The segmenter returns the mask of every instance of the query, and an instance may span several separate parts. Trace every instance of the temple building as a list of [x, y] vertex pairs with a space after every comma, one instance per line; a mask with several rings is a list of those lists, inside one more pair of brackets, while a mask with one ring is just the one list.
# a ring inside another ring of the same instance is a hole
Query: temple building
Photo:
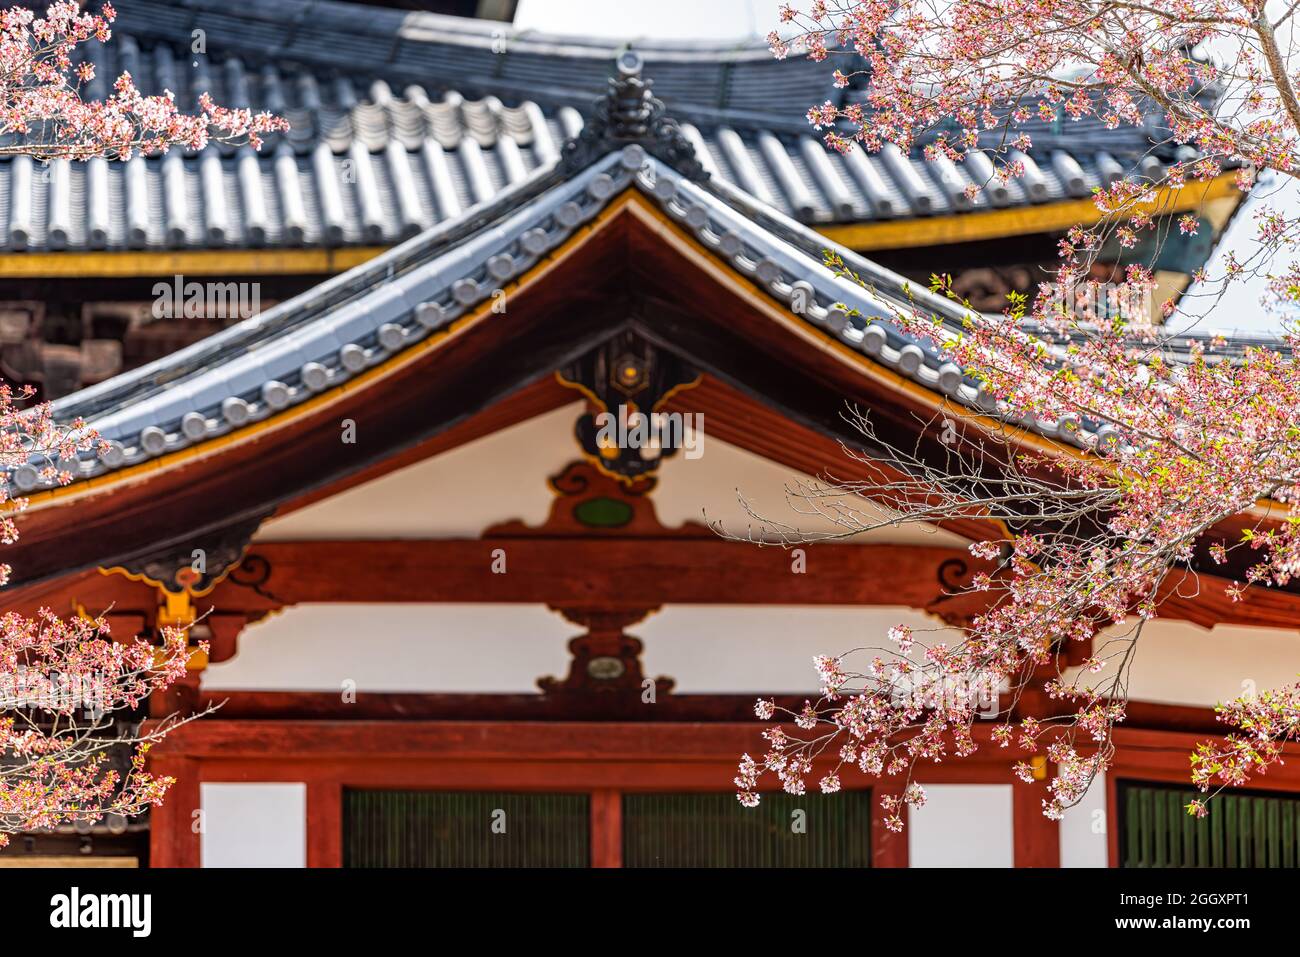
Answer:
[[[866, 410], [883, 440], [939, 456], [944, 417], [996, 417], [998, 404], [932, 346], [899, 335], [890, 310], [916, 301], [956, 324], [963, 311], [925, 290], [929, 275], [946, 271], [975, 307], [997, 311], [1009, 291], [1033, 291], [1066, 228], [1096, 216], [1091, 190], [1122, 176], [1152, 176], [1184, 155], [1153, 147], [1150, 131], [1063, 120], [1036, 128], [1023, 177], [968, 198], [976, 163], [940, 165], [894, 150], [830, 153], [803, 117], [810, 104], [864, 95], [831, 88], [825, 64], [774, 60], [763, 45], [612, 42], [518, 31], [506, 23], [318, 0], [130, 0], [98, 64], [97, 85], [128, 69], [146, 93], [172, 88], [186, 109], [198, 93], [283, 114], [293, 126], [257, 152], [214, 145], [197, 154], [42, 166], [23, 156], [0, 157], [0, 377], [38, 386], [61, 418], [85, 417], [109, 444], [68, 464], [75, 481], [52, 488], [31, 465], [9, 475], [29, 501], [5, 608], [109, 611], [114, 634], [147, 634], [179, 622], [210, 649], [140, 720], [220, 707], [171, 734], [150, 760], [178, 783], [146, 819], [15, 839], [0, 864], [43, 858], [147, 866], [1059, 866], [1296, 865], [1300, 762], [1276, 768], [1252, 791], [1226, 796], [1212, 830], [1187, 819], [1188, 752], [1215, 729], [1215, 702], [1294, 680], [1300, 592], [1292, 585], [1234, 604], [1223, 592], [1234, 572], [1203, 560], [1197, 589], [1177, 590], [1142, 638], [1114, 766], [1059, 824], [1042, 816], [1043, 783], [1014, 779], [1015, 754], [987, 745], [971, 758], [918, 768], [931, 797], [900, 835], [886, 831], [878, 800], [901, 782], [848, 776], [839, 796], [771, 794], [757, 810], [739, 807], [732, 782], [740, 754], [762, 749], [755, 697], [798, 706], [818, 689], [811, 658], [877, 643], [891, 624], [958, 628], [983, 609], [961, 590], [981, 568], [966, 546], [1002, 531], [976, 518], [791, 550], [748, 543], [755, 513], [815, 531], [817, 519], [792, 511], [786, 488], [825, 474], [851, 482], [865, 473], [844, 447], [874, 454], [845, 411]], [[1162, 297], [1184, 289], [1241, 199], [1230, 171], [1161, 198], [1162, 216], [1195, 212], [1205, 228], [1152, 250]], [[1063, 423], [1032, 421], [1015, 433], [1025, 447], [1066, 450], [1081, 438]], [[829, 247], [866, 282], [838, 278], [822, 264]], [[1017, 715], [1046, 714], [1046, 696], [1024, 695]], [[877, 515], [880, 505], [846, 495], [846, 507]], [[651, 442], [627, 438], [650, 421]]]

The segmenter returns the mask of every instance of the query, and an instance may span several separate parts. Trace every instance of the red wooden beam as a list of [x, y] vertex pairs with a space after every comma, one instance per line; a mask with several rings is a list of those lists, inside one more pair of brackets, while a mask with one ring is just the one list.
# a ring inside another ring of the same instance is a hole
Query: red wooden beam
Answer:
[[291, 759], [347, 759], [367, 761], [395, 758], [440, 761], [582, 761], [594, 759], [615, 762], [659, 761], [696, 762], [725, 761], [734, 766], [743, 750], [753, 749], [763, 726], [759, 723], [654, 725], [625, 722], [473, 722], [275, 721], [231, 721], [207, 718], [179, 727], [158, 744], [154, 753], [204, 759], [250, 759], [278, 763]]
[[[368, 760], [488, 761], [613, 762], [736, 763], [741, 752], [762, 744], [758, 734], [769, 725], [761, 721], [654, 723], [641, 722], [511, 721], [225, 720], [218, 716], [186, 724], [171, 732], [155, 749], [154, 755], [169, 758], [261, 760], [275, 765], [300, 760]], [[1120, 726], [1112, 732], [1116, 746], [1133, 750], [1134, 769], [1187, 772], [1187, 754], [1208, 735]], [[994, 746], [992, 735], [996, 722], [980, 722], [971, 729], [974, 741], [982, 746], [970, 757], [920, 767], [937, 771], [973, 765], [1009, 767], [1021, 759], [1020, 753]], [[1300, 784], [1300, 761], [1290, 761], [1259, 780], [1262, 787], [1274, 780]], [[1300, 757], [1300, 744], [1285, 747], [1287, 757]], [[931, 779], [950, 780], [949, 774], [935, 774]], [[1129, 771], [1129, 766], [1119, 762], [1116, 766]]]
[[[195, 701], [196, 710], [217, 706], [219, 719], [438, 721], [597, 721], [730, 723], [753, 721], [756, 694], [680, 694], [673, 692], [657, 698], [653, 708], [647, 707], [639, 685], [634, 689], [587, 694], [421, 692], [409, 693], [360, 693], [354, 702], [335, 692], [263, 691], [227, 690], [204, 687]], [[769, 695], [782, 710], [800, 711], [808, 694]]]
[[[270, 562], [270, 577], [258, 587], [275, 599], [266, 598], [228, 578], [207, 599], [215, 608], [241, 610], [309, 602], [519, 602], [616, 609], [652, 607], [666, 603], [891, 605], [924, 608], [948, 597], [951, 590], [939, 580], [944, 562], [959, 562], [962, 568], [992, 570], [960, 549], [905, 545], [829, 545], [805, 549], [805, 559], [797, 564], [790, 551], [718, 539], [635, 539], [491, 538], [476, 540], [325, 541], [256, 543], [250, 553]], [[964, 595], [950, 601], [969, 603]]]
[[[225, 690], [205, 687], [197, 700], [200, 707], [219, 705], [218, 719], [386, 721], [621, 721], [643, 723], [744, 723], [752, 721], [756, 693], [671, 694], [658, 700], [654, 709], [647, 709], [638, 694], [628, 698], [607, 694], [578, 698], [557, 698], [537, 693], [467, 693], [455, 692], [363, 693], [354, 701], [346, 701], [336, 692], [268, 691]], [[1211, 708], [1138, 701], [1128, 701], [1123, 730], [1177, 731], [1207, 736], [1221, 735], [1225, 729]], [[780, 709], [799, 710], [807, 694], [770, 695]]]
[[[790, 550], [712, 538], [607, 538], [502, 537], [468, 540], [311, 541], [255, 543], [250, 553], [270, 561], [270, 578], [260, 585], [263, 595], [228, 578], [199, 604], [228, 612], [257, 612], [303, 602], [440, 602], [531, 603], [608, 609], [643, 608], [675, 603], [902, 606], [931, 611], [951, 621], [981, 613], [988, 596], [961, 591], [976, 571], [993, 571], [993, 564], [974, 560], [965, 549], [918, 545], [876, 544], [829, 544], [804, 548], [804, 560], [797, 564]], [[1245, 601], [1233, 602], [1225, 592], [1228, 581], [1200, 574], [1193, 593], [1182, 575], [1171, 575], [1161, 616], [1205, 626], [1232, 624], [1293, 629], [1300, 614], [1300, 596], [1265, 588], [1251, 589]]]

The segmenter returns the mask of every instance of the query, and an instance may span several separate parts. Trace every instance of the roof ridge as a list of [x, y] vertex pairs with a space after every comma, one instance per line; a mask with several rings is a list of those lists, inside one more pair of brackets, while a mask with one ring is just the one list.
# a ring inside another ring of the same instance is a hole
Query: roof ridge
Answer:
[[[257, 63], [296, 63], [307, 69], [421, 84], [431, 89], [443, 85], [559, 105], [580, 103], [602, 88], [621, 52], [634, 47], [646, 61], [648, 73], [660, 79], [659, 96], [671, 104], [719, 111], [753, 111], [783, 122], [801, 120], [809, 104], [839, 95], [824, 64], [797, 57], [777, 61], [764, 44], [741, 41], [669, 41], [549, 35], [503, 23], [355, 5], [335, 0], [264, 0], [235, 6], [224, 0], [130, 0], [119, 12], [114, 31], [146, 41], [190, 49], [200, 37], [205, 50]], [[701, 91], [709, 91], [704, 102], [697, 102]]]

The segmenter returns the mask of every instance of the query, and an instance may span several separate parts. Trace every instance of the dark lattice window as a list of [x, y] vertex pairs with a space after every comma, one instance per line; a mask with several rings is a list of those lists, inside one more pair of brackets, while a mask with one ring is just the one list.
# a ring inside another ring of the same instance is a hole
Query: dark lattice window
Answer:
[[[870, 867], [870, 791], [854, 791], [831, 795], [765, 794], [758, 808], [742, 808], [733, 793], [629, 794], [623, 797], [623, 866], [629, 867]], [[802, 810], [801, 831], [794, 827]]]
[[1223, 791], [1210, 801], [1208, 817], [1199, 819], [1187, 814], [1186, 805], [1201, 794], [1193, 788], [1120, 781], [1118, 791], [1120, 810], [1120, 847], [1123, 867], [1295, 867], [1300, 859], [1300, 796], [1241, 791]]
[[587, 867], [589, 863], [589, 797], [584, 794], [534, 794], [483, 792], [345, 790], [343, 806], [345, 867]]

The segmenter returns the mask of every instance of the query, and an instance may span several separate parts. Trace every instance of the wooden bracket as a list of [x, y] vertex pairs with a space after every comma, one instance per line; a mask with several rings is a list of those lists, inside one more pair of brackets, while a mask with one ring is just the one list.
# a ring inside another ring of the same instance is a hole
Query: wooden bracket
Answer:
[[[568, 647], [573, 656], [568, 675], [562, 680], [549, 676], [538, 679], [538, 686], [545, 695], [610, 694], [643, 695], [649, 688], [639, 659], [644, 645], [638, 638], [625, 633], [624, 629], [642, 620], [658, 608], [623, 610], [552, 607], [566, 618], [588, 629], [587, 633], [571, 640]], [[653, 680], [653, 700], [670, 693], [675, 683], [671, 678], [661, 676]]]

